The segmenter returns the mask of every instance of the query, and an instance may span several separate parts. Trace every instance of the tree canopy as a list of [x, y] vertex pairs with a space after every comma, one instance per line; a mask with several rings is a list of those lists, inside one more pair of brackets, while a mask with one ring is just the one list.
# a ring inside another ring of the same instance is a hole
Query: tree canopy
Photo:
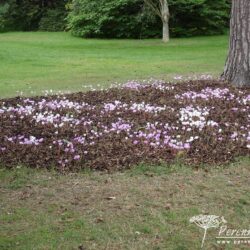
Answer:
[[[73, 35], [83, 37], [112, 38], [138, 38], [161, 37], [162, 29], [161, 19], [149, 7], [145, 5], [144, 0], [46, 0], [6, 0], [0, 2], [0, 31], [5, 31], [20, 30], [24, 31], [37, 30], [54, 31], [71, 30]], [[222, 34], [228, 26], [230, 7], [229, 0], [168, 0], [170, 12], [170, 18], [169, 23], [171, 36], [177, 37], [184, 36]]]

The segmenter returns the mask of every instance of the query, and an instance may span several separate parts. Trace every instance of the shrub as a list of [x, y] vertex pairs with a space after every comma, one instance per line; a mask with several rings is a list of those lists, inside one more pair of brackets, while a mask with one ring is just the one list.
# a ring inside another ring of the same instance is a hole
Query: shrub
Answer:
[[135, 38], [140, 36], [140, 30], [142, 27], [141, 23], [142, 15], [142, 0], [95, 0], [91, 1], [85, 0], [74, 0], [72, 6], [72, 10], [68, 18], [69, 23], [69, 27], [73, 35], [84, 37], [101, 37], [114, 38], [112, 37], [121, 38]]

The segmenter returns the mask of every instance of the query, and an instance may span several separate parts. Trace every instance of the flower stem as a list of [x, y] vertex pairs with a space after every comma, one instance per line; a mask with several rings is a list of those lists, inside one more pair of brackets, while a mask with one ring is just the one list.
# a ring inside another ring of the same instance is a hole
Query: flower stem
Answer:
[[201, 248], [203, 248], [206, 236], [207, 232], [207, 228], [206, 227], [204, 234], [202, 242]]

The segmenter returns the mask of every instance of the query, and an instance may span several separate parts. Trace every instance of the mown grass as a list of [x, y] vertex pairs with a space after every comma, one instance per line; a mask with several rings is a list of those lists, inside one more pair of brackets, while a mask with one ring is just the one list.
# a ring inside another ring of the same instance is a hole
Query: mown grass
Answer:
[[206, 73], [214, 75], [218, 75], [222, 71], [227, 51], [227, 46], [228, 40], [227, 36], [201, 37], [182, 39], [172, 39], [169, 44], [164, 44], [159, 40], [100, 40], [75, 38], [66, 33], [45, 33], [37, 32], [23, 33], [10, 33], [0, 34], [0, 97], [17, 96], [17, 91], [21, 91], [28, 95], [41, 94], [41, 91], [46, 90], [76, 91], [84, 90], [83, 86], [91, 84], [95, 87], [105, 87], [115, 82], [122, 82], [132, 79], [146, 79], [151, 77], [169, 80], [177, 74], [188, 75]]
[[[173, 166], [149, 166], [141, 165], [130, 170], [111, 174], [87, 171], [75, 174], [61, 175], [52, 171], [34, 170], [21, 167], [13, 170], [0, 169], [1, 212], [0, 217], [0, 249], [7, 249], [160, 249], [187, 250], [200, 248], [203, 231], [189, 222], [190, 217], [199, 214], [213, 214], [225, 217], [228, 222], [228, 227], [238, 229], [244, 229], [249, 227], [250, 210], [249, 180], [250, 174], [250, 158], [245, 158], [229, 166], [219, 167], [212, 166], [204, 168], [194, 169], [180, 164]], [[205, 249], [247, 249], [247, 245], [230, 245], [224, 246], [217, 244], [215, 237], [218, 233], [218, 229], [209, 229]]]

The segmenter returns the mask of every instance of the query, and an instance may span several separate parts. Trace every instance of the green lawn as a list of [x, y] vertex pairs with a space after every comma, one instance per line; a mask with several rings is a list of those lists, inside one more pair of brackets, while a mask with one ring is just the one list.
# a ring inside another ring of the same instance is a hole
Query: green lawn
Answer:
[[[250, 207], [249, 179], [250, 173], [250, 161], [246, 159], [239, 163], [224, 167], [212, 167], [196, 170], [183, 166], [178, 165], [171, 167], [162, 166], [156, 167], [139, 166], [131, 170], [111, 174], [92, 172], [64, 175], [52, 172], [22, 168], [11, 171], [0, 169], [0, 249], [40, 250], [51, 249], [62, 249], [69, 250], [76, 249], [124, 250], [146, 249], [155, 250], [199, 250], [204, 230], [189, 222], [190, 217], [201, 214], [213, 214], [225, 217], [229, 229], [249, 229]], [[247, 245], [222, 245], [217, 243], [215, 237], [218, 236], [219, 229], [211, 228], [208, 232], [204, 249], [226, 250], [248, 249]]]
[[181, 74], [185, 75], [207, 73], [217, 75], [222, 71], [227, 51], [227, 46], [228, 40], [227, 36], [206, 37], [202, 37], [182, 39], [172, 39], [169, 44], [164, 44], [159, 40], [89, 40], [72, 37], [69, 33], [53, 33], [39, 32], [21, 33], [10, 33], [0, 34], [0, 97], [16, 96], [18, 91], [22, 91], [26, 94], [39, 94], [43, 90], [48, 90], [77, 91], [87, 89], [82, 87], [91, 84], [95, 86], [99, 84], [104, 87], [116, 82], [123, 82], [130, 79], [146, 79], [151, 77], [165, 79], [170, 79], [175, 75]]

